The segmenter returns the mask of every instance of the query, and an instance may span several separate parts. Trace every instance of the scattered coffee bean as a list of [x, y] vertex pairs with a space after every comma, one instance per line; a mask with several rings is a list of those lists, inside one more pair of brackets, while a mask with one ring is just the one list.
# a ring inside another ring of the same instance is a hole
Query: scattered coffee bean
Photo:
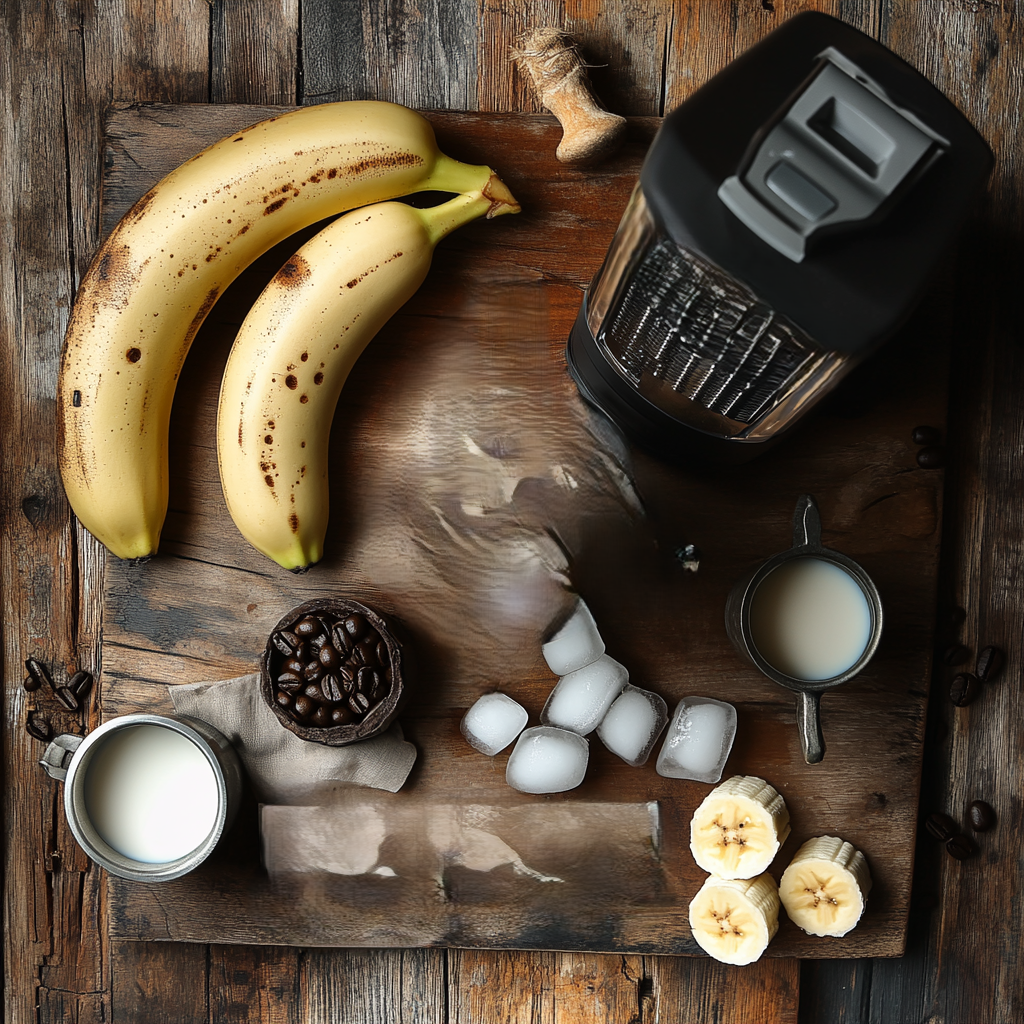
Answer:
[[52, 679], [48, 670], [44, 664], [33, 658], [28, 658], [25, 663], [25, 667], [34, 683], [32, 690], [38, 689], [44, 682], [53, 690], [53, 684]]
[[38, 679], [31, 675], [25, 677], [23, 684], [23, 688], [28, 694], [39, 689], [40, 683]]
[[984, 682], [993, 682], [1002, 671], [1005, 661], [1002, 650], [998, 647], [990, 645], [982, 649], [979, 653], [976, 666], [976, 675]]
[[94, 680], [92, 674], [85, 670], [78, 670], [71, 678], [68, 683], [68, 687], [73, 691], [78, 698], [82, 698], [88, 693], [92, 686]]
[[48, 742], [52, 736], [52, 728], [49, 722], [46, 718], [36, 716], [35, 712], [30, 712], [26, 722], [26, 730], [30, 736], [42, 742]]
[[69, 686], [64, 685], [56, 688], [54, 692], [55, 696], [59, 702], [66, 710], [74, 712], [79, 710], [80, 704], [78, 698], [74, 692]]
[[932, 837], [941, 842], [945, 843], [960, 831], [956, 823], [949, 815], [940, 812], [935, 812], [928, 815], [924, 823], [926, 829]]
[[973, 831], [977, 833], [989, 831], [996, 823], [996, 816], [992, 807], [983, 800], [974, 800], [968, 807], [968, 821]]
[[974, 701], [980, 692], [980, 683], [976, 676], [969, 673], [959, 673], [953, 678], [950, 689], [950, 698], [953, 704], [958, 707], [965, 707]]
[[945, 455], [943, 447], [936, 445], [921, 448], [917, 454], [917, 462], [920, 467], [928, 469], [933, 469], [940, 468], [944, 465], [945, 459]]
[[929, 426], [917, 426], [912, 432], [912, 439], [914, 443], [923, 446], [933, 446], [939, 444], [941, 440], [941, 435], [939, 429]]
[[975, 848], [971, 840], [966, 835], [958, 834], [946, 841], [946, 849], [949, 854], [956, 859], [963, 861], [973, 855]]
[[964, 645], [957, 642], [946, 647], [942, 652], [941, 657], [945, 664], [952, 667], [962, 664], [967, 661], [970, 655], [970, 650]]

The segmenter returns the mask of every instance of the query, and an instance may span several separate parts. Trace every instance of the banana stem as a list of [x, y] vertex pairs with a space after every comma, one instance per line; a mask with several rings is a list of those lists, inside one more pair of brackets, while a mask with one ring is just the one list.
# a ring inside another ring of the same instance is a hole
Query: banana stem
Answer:
[[444, 154], [439, 154], [432, 172], [422, 185], [422, 189], [471, 194], [482, 194], [490, 200], [493, 208], [487, 212], [488, 219], [506, 213], [517, 213], [521, 208], [508, 188], [491, 168], [484, 165], [470, 165], [453, 159]]
[[513, 206], [506, 203], [498, 204], [497, 212], [492, 212], [496, 204], [494, 199], [484, 191], [474, 191], [454, 198], [438, 206], [417, 210], [432, 246], [456, 229], [482, 216], [490, 217], [512, 212], [518, 212], [519, 208], [517, 204]]

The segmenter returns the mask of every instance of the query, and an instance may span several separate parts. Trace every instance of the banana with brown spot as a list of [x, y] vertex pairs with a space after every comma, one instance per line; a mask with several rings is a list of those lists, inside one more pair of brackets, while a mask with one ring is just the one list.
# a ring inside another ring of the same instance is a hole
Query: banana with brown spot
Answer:
[[382, 203], [343, 215], [309, 241], [283, 267], [254, 304], [238, 332], [223, 375], [218, 411], [217, 446], [222, 486], [229, 511], [243, 536], [257, 549], [291, 571], [301, 571], [321, 559], [328, 522], [328, 444], [332, 421], [343, 386], [360, 354], [388, 319], [412, 296], [426, 277], [436, 244], [451, 231], [475, 218], [519, 211], [512, 196], [492, 183], [491, 189], [460, 196], [434, 208], [416, 209], [402, 203]]
[[168, 429], [174, 390], [191, 342], [219, 295], [257, 257], [299, 229], [343, 211], [422, 190], [464, 193], [491, 190], [497, 202], [512, 199], [490, 168], [459, 163], [439, 152], [430, 123], [416, 112], [393, 103], [354, 101], [303, 108], [259, 123], [219, 141], [168, 175], [135, 204], [102, 246], [80, 285], [66, 335], [57, 389], [59, 463], [69, 500], [81, 523], [120, 558], [144, 558], [157, 550], [168, 499]]

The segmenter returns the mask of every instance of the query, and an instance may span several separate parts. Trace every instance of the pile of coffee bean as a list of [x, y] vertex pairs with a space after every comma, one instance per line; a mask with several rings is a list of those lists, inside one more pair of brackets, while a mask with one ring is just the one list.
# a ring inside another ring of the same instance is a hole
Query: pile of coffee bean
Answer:
[[327, 727], [354, 724], [362, 721], [388, 696], [392, 681], [392, 662], [386, 641], [363, 614], [355, 611], [338, 619], [323, 612], [302, 617], [290, 628], [277, 629], [271, 636], [268, 663], [274, 700], [290, 719], [304, 726]]
[[[30, 658], [25, 661], [27, 675], [23, 682], [23, 688], [26, 694], [51, 694], [65, 711], [77, 713], [82, 709], [83, 702], [92, 686], [93, 678], [88, 671], [78, 670], [62, 685], [56, 685], [47, 666], [35, 658]], [[47, 742], [52, 738], [54, 730], [50, 719], [37, 708], [32, 708], [27, 712], [26, 730], [30, 736], [42, 742]]]

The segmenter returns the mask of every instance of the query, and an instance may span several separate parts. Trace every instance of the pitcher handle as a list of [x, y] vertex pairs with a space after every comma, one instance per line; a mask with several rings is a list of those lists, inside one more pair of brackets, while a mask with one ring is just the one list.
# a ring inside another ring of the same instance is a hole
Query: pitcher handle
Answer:
[[820, 721], [820, 695], [815, 692], [805, 692], [798, 693], [796, 705], [797, 726], [805, 762], [809, 764], [815, 764], [823, 761], [825, 746]]

